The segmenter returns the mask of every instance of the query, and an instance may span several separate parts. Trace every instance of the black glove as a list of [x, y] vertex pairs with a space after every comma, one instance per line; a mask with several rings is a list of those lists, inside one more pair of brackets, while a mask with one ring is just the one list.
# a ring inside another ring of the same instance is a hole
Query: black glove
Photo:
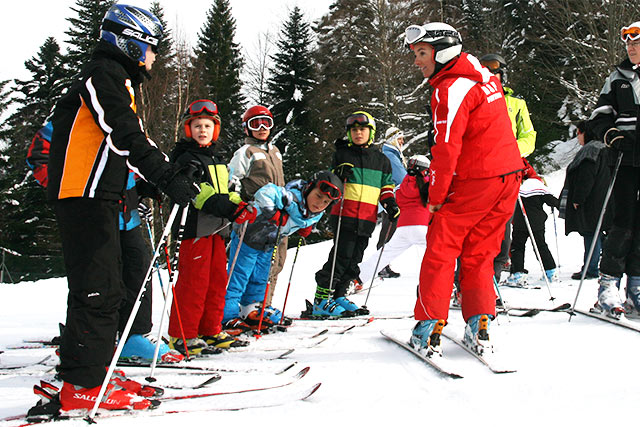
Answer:
[[390, 197], [381, 202], [381, 204], [385, 210], [391, 222], [396, 222], [400, 214], [400, 210], [394, 198]]
[[346, 180], [353, 174], [353, 170], [354, 165], [350, 163], [343, 163], [333, 168], [333, 173], [338, 176], [341, 181], [346, 182]]
[[633, 144], [633, 140], [632, 136], [629, 132], [620, 130], [616, 128], [610, 128], [605, 134], [603, 139], [604, 144], [608, 147], [618, 151], [622, 151], [625, 147], [625, 146]]
[[157, 187], [171, 199], [175, 203], [182, 207], [184, 207], [199, 193], [200, 189], [193, 179], [193, 169], [188, 164], [187, 167], [182, 167], [174, 166], [163, 175], [157, 184]]
[[136, 182], [136, 191], [138, 194], [139, 198], [151, 198], [157, 200], [162, 200], [162, 194], [158, 188], [154, 185], [142, 179], [138, 179]]

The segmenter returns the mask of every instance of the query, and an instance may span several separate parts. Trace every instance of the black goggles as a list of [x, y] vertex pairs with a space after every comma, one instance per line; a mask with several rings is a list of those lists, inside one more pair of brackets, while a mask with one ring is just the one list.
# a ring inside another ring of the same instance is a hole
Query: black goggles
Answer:
[[368, 116], [364, 114], [356, 114], [349, 116], [346, 121], [346, 125], [347, 129], [348, 129], [355, 125], [366, 126], [370, 125], [370, 121]]
[[327, 196], [332, 200], [338, 200], [342, 197], [342, 193], [340, 189], [336, 186], [330, 182], [325, 180], [321, 180], [316, 184], [316, 188], [318, 188], [321, 192]]
[[217, 105], [213, 102], [209, 100], [198, 100], [193, 102], [189, 105], [188, 110], [189, 115], [196, 115], [202, 113], [204, 110], [212, 115], [218, 115], [218, 110]]

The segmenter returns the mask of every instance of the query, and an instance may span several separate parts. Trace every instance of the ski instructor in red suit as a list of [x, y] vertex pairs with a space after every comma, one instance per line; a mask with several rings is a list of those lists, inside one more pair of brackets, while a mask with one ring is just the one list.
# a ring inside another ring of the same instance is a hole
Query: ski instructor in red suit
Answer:
[[462, 51], [461, 36], [452, 26], [442, 23], [429, 23], [424, 25], [410, 25], [405, 32], [405, 41], [415, 55], [415, 63], [433, 88], [431, 103], [435, 133], [430, 172], [428, 207], [433, 217], [427, 233], [427, 247], [421, 267], [418, 296], [414, 312], [417, 323], [413, 330], [411, 342], [414, 347], [427, 352], [439, 351], [440, 334], [447, 321], [456, 263], [456, 259], [461, 258], [460, 278], [462, 314], [466, 322], [464, 341], [471, 348], [481, 354], [490, 348], [488, 331], [490, 322], [495, 316], [495, 294], [493, 280], [493, 260], [499, 251], [506, 223], [513, 213], [523, 167], [499, 80], [474, 57]]

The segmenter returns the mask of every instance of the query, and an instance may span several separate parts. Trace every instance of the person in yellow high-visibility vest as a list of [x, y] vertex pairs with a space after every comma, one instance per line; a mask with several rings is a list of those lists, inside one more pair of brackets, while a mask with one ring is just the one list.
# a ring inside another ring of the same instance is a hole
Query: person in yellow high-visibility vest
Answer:
[[[516, 138], [521, 157], [525, 158], [533, 152], [535, 148], [536, 132], [534, 129], [525, 100], [514, 95], [513, 89], [505, 86], [506, 80], [506, 73], [505, 69], [507, 65], [505, 59], [499, 54], [492, 53], [482, 56], [480, 59], [481, 64], [489, 69], [492, 73], [498, 77], [502, 85], [508, 112], [512, 125], [512, 129]], [[500, 252], [494, 261], [494, 269], [496, 281], [499, 282], [501, 273], [503, 266], [509, 262], [509, 251], [511, 243], [511, 219], [506, 226], [505, 233]]]

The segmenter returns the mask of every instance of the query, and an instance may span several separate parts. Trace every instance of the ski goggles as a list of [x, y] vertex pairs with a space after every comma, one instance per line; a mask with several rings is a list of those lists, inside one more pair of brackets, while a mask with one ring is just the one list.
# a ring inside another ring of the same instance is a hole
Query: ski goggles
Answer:
[[324, 194], [329, 197], [332, 201], [338, 200], [342, 197], [342, 193], [340, 189], [336, 186], [330, 182], [325, 180], [322, 180], [317, 183], [316, 187]]
[[252, 131], [257, 131], [263, 128], [266, 130], [272, 129], [274, 125], [273, 120], [270, 116], [261, 115], [253, 117], [247, 121], [247, 127]]
[[631, 41], [635, 41], [640, 39], [640, 27], [637, 26], [632, 24], [631, 26], [627, 27], [623, 27], [621, 30], [621, 37], [622, 41], [626, 42]]
[[198, 100], [191, 103], [188, 108], [188, 115], [195, 115], [200, 114], [204, 111], [213, 115], [218, 115], [218, 110], [217, 105], [213, 101], [207, 100]]
[[356, 125], [363, 126], [367, 126], [372, 125], [368, 116], [364, 114], [354, 114], [347, 117], [346, 121], [346, 125], [347, 129], [348, 129]]
[[497, 60], [488, 60], [484, 61], [481, 61], [481, 65], [482, 65], [489, 69], [494, 74], [500, 71], [501, 65], [499, 61]]
[[416, 25], [411, 25], [405, 29], [405, 45], [412, 45], [426, 38], [431, 39], [446, 37], [452, 37], [458, 39], [459, 35], [457, 32], [449, 30], [426, 30], [424, 26]]

